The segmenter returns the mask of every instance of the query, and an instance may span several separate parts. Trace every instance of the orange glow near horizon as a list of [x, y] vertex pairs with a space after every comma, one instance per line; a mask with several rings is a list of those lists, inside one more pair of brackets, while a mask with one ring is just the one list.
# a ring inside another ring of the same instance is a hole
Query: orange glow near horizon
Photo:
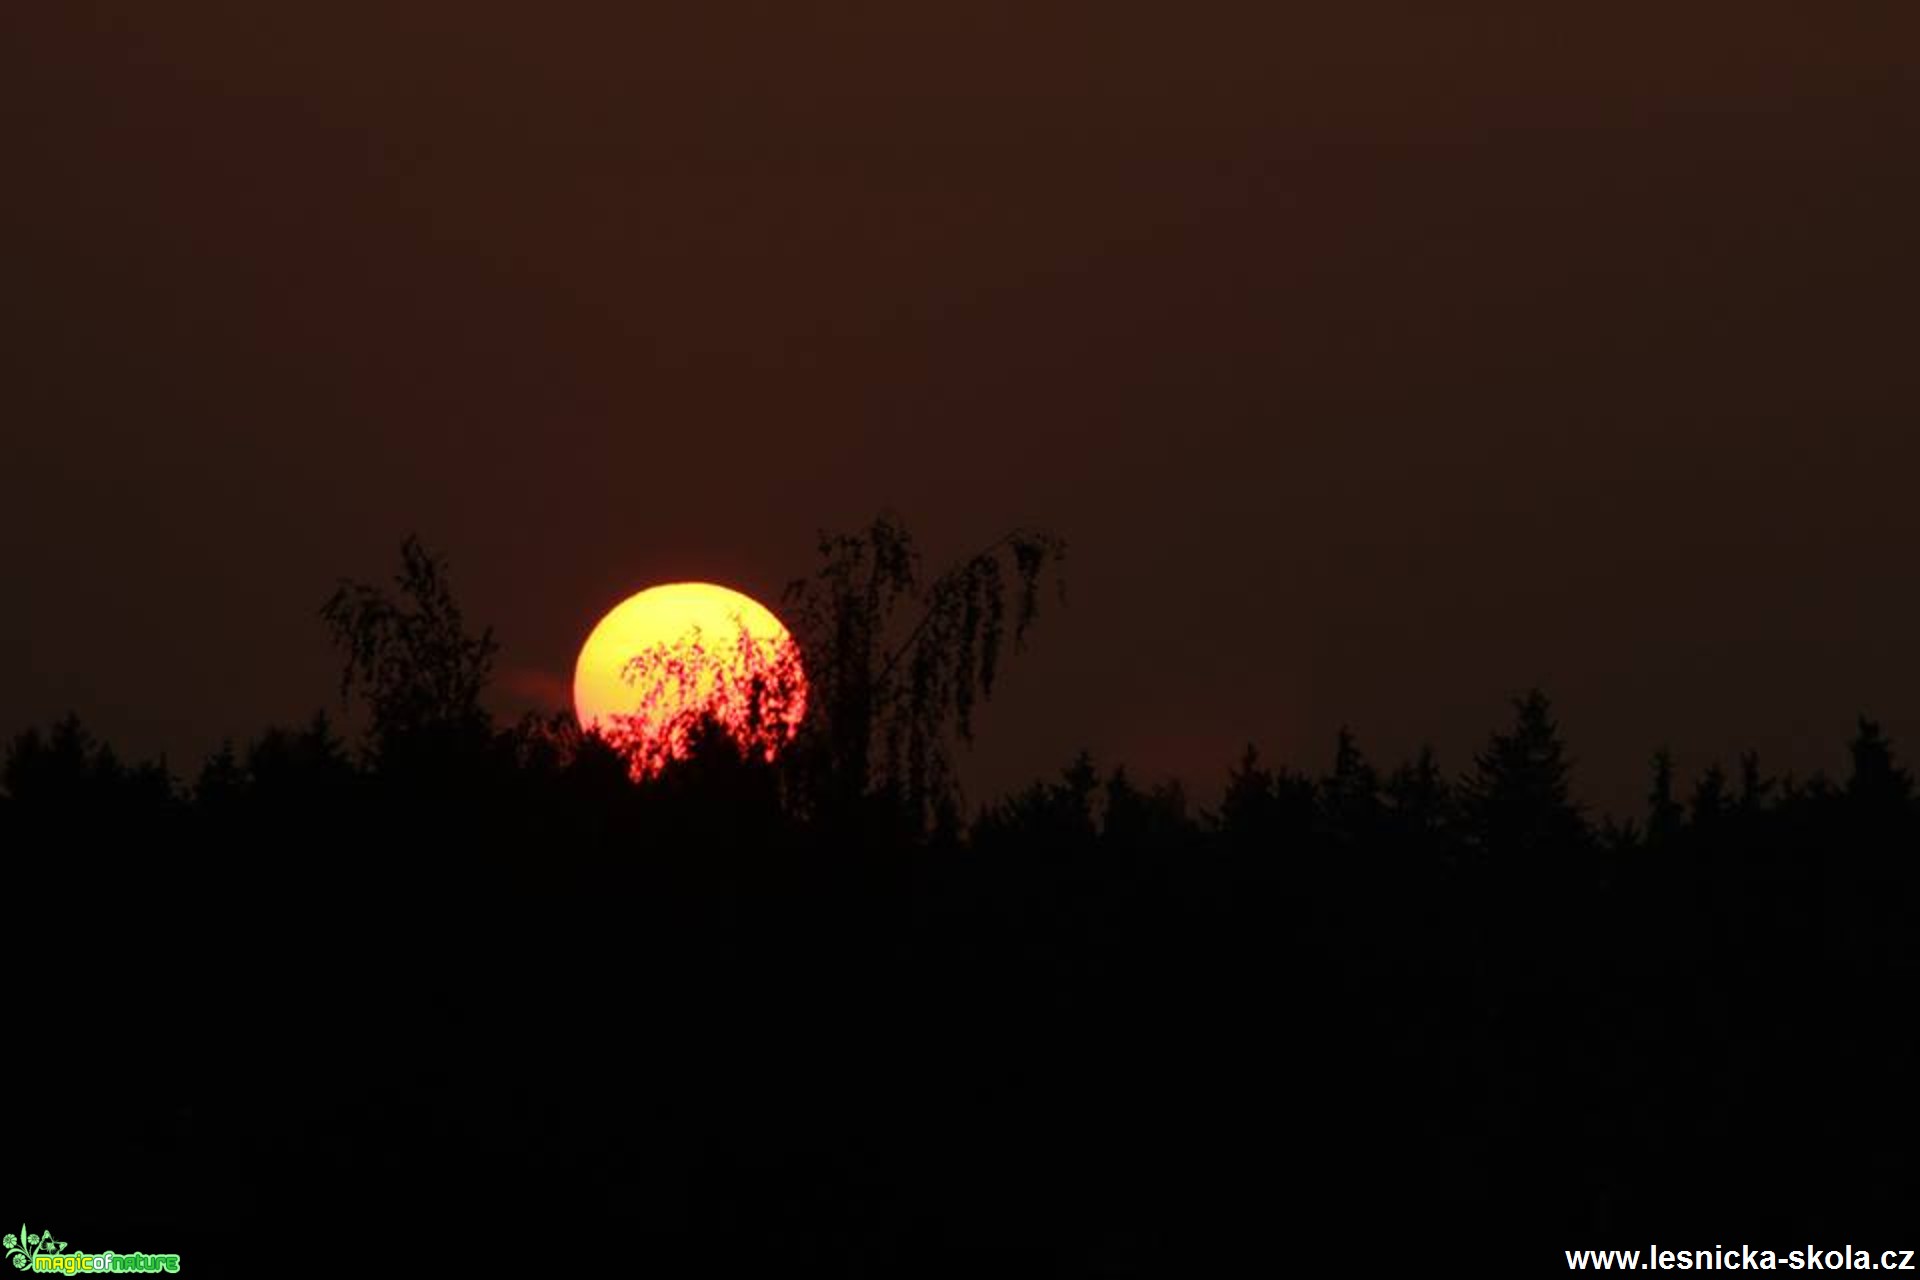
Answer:
[[649, 588], [619, 604], [596, 625], [580, 651], [574, 679], [575, 712], [583, 729], [601, 736], [631, 757], [635, 777], [652, 777], [669, 762], [687, 756], [691, 734], [701, 718], [710, 715], [742, 748], [772, 759], [798, 729], [805, 710], [806, 686], [796, 641], [776, 616], [750, 596], [710, 583], [676, 583]]

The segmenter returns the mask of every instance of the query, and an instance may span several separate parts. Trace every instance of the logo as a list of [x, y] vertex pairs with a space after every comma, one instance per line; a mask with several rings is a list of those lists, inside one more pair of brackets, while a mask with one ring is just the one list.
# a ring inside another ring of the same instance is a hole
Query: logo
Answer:
[[43, 1274], [86, 1275], [105, 1273], [177, 1273], [180, 1269], [179, 1254], [119, 1253], [115, 1252], [66, 1254], [68, 1242], [54, 1240], [50, 1232], [29, 1233], [23, 1223], [18, 1233], [7, 1233], [0, 1243], [15, 1269]]

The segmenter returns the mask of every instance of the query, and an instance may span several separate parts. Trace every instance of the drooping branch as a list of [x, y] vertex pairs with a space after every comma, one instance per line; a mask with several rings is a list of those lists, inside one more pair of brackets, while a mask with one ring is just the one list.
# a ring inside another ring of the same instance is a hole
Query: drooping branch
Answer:
[[699, 628], [677, 641], [659, 643], [627, 660], [620, 677], [639, 694], [634, 711], [614, 717], [601, 734], [629, 759], [635, 778], [655, 777], [670, 761], [687, 756], [705, 721], [713, 721], [744, 751], [771, 761], [796, 731], [806, 706], [805, 681], [797, 649], [790, 640], [758, 637], [742, 622], [732, 645], [719, 640], [710, 646]]
[[871, 792], [890, 793], [918, 820], [956, 794], [950, 761], [952, 740], [972, 741], [976, 706], [991, 696], [1002, 662], [1010, 612], [1014, 650], [1020, 650], [1039, 611], [1042, 580], [1051, 577], [1065, 599], [1058, 572], [1066, 547], [1055, 535], [1015, 528], [954, 565], [923, 587], [918, 553], [899, 521], [883, 514], [861, 536], [825, 535], [819, 544], [824, 563], [814, 577], [791, 584], [787, 593], [806, 643], [810, 683], [816, 695], [812, 728], [821, 783], [843, 803]]
[[375, 745], [383, 750], [418, 734], [484, 730], [488, 720], [480, 700], [489, 679], [497, 646], [491, 627], [470, 635], [447, 579], [444, 564], [410, 535], [401, 546], [402, 567], [394, 579], [395, 591], [344, 579], [319, 612], [344, 656], [340, 685], [343, 702], [358, 694], [370, 707]]

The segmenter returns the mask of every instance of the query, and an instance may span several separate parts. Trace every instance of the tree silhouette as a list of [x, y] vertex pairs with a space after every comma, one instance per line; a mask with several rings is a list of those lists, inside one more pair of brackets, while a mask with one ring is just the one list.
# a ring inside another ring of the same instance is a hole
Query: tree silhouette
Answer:
[[1398, 839], [1418, 849], [1430, 851], [1440, 846], [1454, 828], [1454, 797], [1431, 747], [1423, 746], [1412, 761], [1400, 764], [1389, 777], [1384, 789], [1393, 829]]
[[1712, 831], [1732, 810], [1727, 776], [1718, 762], [1707, 765], [1697, 780], [1689, 802], [1689, 817], [1692, 827], [1698, 832]]
[[1381, 800], [1379, 774], [1366, 759], [1351, 731], [1343, 725], [1337, 733], [1335, 757], [1331, 771], [1322, 781], [1318, 790], [1325, 827], [1336, 843], [1363, 845], [1375, 841], [1380, 833], [1385, 811]]
[[[1654, 758], [1645, 857], [1629, 825], [1590, 831], [1569, 796], [1569, 763], [1545, 697], [1533, 693], [1451, 788], [1429, 750], [1386, 772], [1343, 733], [1324, 773], [1264, 763], [1250, 746], [1229, 772], [1217, 823], [1191, 822], [1180, 786], [1076, 761], [992, 806], [945, 844], [908, 829], [840, 829], [790, 802], [782, 767], [710, 716], [690, 728], [686, 759], [639, 782], [617, 748], [563, 714], [492, 735], [487, 773], [447, 789], [408, 752], [349, 754], [324, 718], [221, 748], [183, 795], [68, 720], [15, 737], [6, 754], [0, 837], [14, 919], [28, 929], [162, 921], [175, 938], [115, 927], [53, 949], [22, 986], [49, 1032], [76, 1015], [170, 1048], [131, 1077], [109, 1055], [22, 1053], [23, 1093], [150, 1169], [198, 1169], [191, 1196], [145, 1178], [139, 1213], [191, 1224], [204, 1187], [235, 1203], [234, 1238], [280, 1240], [344, 1177], [411, 1229], [478, 1239], [502, 1215], [587, 1213], [601, 1236], [640, 1226], [650, 1254], [687, 1273], [803, 1249], [846, 1273], [886, 1264], [937, 1275], [1018, 1254], [1070, 1275], [1192, 1271], [1196, 1241], [1217, 1240], [1225, 1263], [1258, 1256], [1275, 1214], [1427, 1241], [1505, 1211], [1565, 1244], [1660, 1228], [1670, 1205], [1728, 1222], [1803, 1219], [1821, 1233], [1912, 1220], [1905, 1157], [1920, 1130], [1910, 1095], [1920, 1044], [1899, 1021], [1920, 983], [1914, 785], [1879, 726], [1861, 721], [1846, 786], [1764, 778], [1754, 758], [1681, 789], [1666, 751]], [[407, 696], [398, 740], [478, 719], [473, 702]], [[399, 668], [464, 648], [387, 638]], [[1269, 1181], [1249, 1183], [1248, 1150], [1286, 1153]], [[407, 673], [399, 689], [473, 688]], [[420, 612], [406, 595], [370, 618]], [[874, 788], [889, 786], [878, 731]]]
[[18, 734], [9, 745], [0, 774], [0, 784], [17, 804], [34, 808], [100, 815], [155, 808], [175, 798], [172, 780], [163, 762], [124, 763], [110, 746], [98, 740], [73, 713], [57, 721], [45, 735], [32, 727]]
[[974, 824], [972, 835], [975, 846], [988, 850], [1011, 847], [1044, 850], [1053, 857], [1089, 848], [1097, 836], [1094, 802], [1100, 779], [1089, 754], [1083, 750], [1060, 774], [1058, 782], [1038, 782], [984, 810]]
[[410, 535], [401, 544], [401, 565], [391, 592], [377, 586], [344, 579], [319, 610], [337, 648], [345, 654], [339, 691], [344, 702], [358, 695], [370, 708], [372, 741], [376, 755], [391, 758], [397, 751], [417, 754], [485, 741], [491, 720], [480, 702], [498, 647], [491, 628], [469, 635], [442, 562]]
[[1230, 847], [1249, 851], [1302, 842], [1311, 836], [1316, 825], [1319, 805], [1316, 785], [1312, 779], [1286, 768], [1275, 771], [1262, 766], [1257, 748], [1249, 742], [1237, 764], [1230, 770], [1218, 817], [1218, 827]]
[[316, 713], [301, 730], [270, 729], [250, 744], [244, 758], [244, 774], [249, 791], [262, 802], [315, 804], [338, 794], [353, 781], [354, 771], [345, 749], [324, 713]]
[[816, 807], [843, 815], [875, 796], [890, 803], [911, 830], [924, 830], [930, 815], [955, 803], [952, 744], [972, 741], [974, 707], [991, 697], [1008, 637], [1018, 652], [1040, 611], [1040, 587], [1050, 575], [1065, 598], [1058, 572], [1065, 544], [1054, 535], [1017, 528], [929, 579], [910, 535], [894, 517], [884, 514], [858, 535], [823, 535], [818, 546], [823, 563], [813, 576], [792, 582], [786, 591], [802, 641], [810, 693], [808, 722], [796, 758]]
[[1913, 777], [1906, 771], [1896, 766], [1891, 744], [1877, 723], [1862, 716], [1857, 719], [1857, 733], [1849, 747], [1852, 767], [1846, 789], [1849, 799], [1862, 806], [1886, 809], [1895, 809], [1905, 806], [1913, 797]]
[[1509, 731], [1492, 735], [1487, 746], [1476, 756], [1473, 772], [1462, 783], [1462, 803], [1475, 842], [1484, 854], [1505, 857], [1579, 848], [1588, 836], [1585, 821], [1570, 794], [1570, 768], [1548, 698], [1537, 688], [1514, 700], [1515, 722]]
[[1647, 829], [1646, 838], [1649, 844], [1665, 844], [1676, 838], [1684, 828], [1685, 812], [1675, 797], [1673, 759], [1669, 749], [1663, 747], [1655, 753], [1652, 762], [1653, 776], [1648, 797]]
[[1108, 847], [1135, 852], [1179, 847], [1190, 835], [1194, 829], [1188, 818], [1185, 791], [1177, 781], [1164, 782], [1143, 790], [1130, 779], [1124, 767], [1116, 767], [1106, 782], [1101, 838]]
[[1260, 764], [1258, 749], [1249, 742], [1240, 759], [1230, 770], [1218, 817], [1220, 830], [1235, 844], [1255, 845], [1270, 839], [1278, 824], [1274, 774]]
[[1776, 780], [1763, 774], [1760, 767], [1758, 754], [1750, 750], [1742, 753], [1740, 759], [1740, 786], [1737, 804], [1742, 815], [1749, 818], [1756, 817], [1764, 812], [1770, 803], [1777, 786]]
[[75, 807], [110, 790], [118, 780], [120, 765], [110, 748], [98, 742], [74, 714], [57, 721], [45, 736], [36, 728], [29, 728], [12, 739], [0, 778], [9, 794], [18, 802], [53, 807]]
[[600, 726], [600, 733], [631, 759], [636, 778], [656, 776], [671, 762], [689, 757], [695, 737], [718, 726], [770, 762], [798, 729], [806, 702], [804, 674], [799, 652], [791, 642], [758, 637], [742, 622], [734, 636], [704, 636], [698, 629], [674, 642], [662, 642], [626, 661], [620, 676], [639, 693], [637, 709]]

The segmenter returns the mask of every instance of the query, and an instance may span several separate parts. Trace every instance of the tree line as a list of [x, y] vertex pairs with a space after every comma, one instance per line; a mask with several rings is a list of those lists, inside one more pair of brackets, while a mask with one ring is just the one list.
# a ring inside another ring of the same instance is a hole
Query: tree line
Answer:
[[[482, 702], [494, 649], [455, 608], [443, 564], [411, 544], [391, 586], [344, 584], [323, 614], [365, 731], [354, 742], [325, 715], [214, 752], [190, 783], [120, 756], [73, 719], [16, 734], [6, 749], [0, 824], [10, 916], [35, 944], [13, 975], [28, 1036], [17, 1086], [75, 1148], [116, 1154], [46, 1169], [35, 1195], [165, 1227], [182, 1254], [311, 1234], [323, 1205], [358, 1205], [364, 1240], [483, 1242], [509, 1220], [625, 1247], [681, 1275], [810, 1262], [844, 1274], [967, 1274], [1037, 1265], [1053, 1274], [1144, 1275], [1298, 1261], [1307, 1246], [1472, 1253], [1502, 1270], [1573, 1247], [1796, 1242], [1899, 1246], [1919, 1132], [1920, 802], [1890, 740], [1862, 718], [1845, 778], [1773, 778], [1750, 755], [1679, 790], [1669, 756], [1655, 756], [1642, 815], [1596, 821], [1572, 794], [1568, 750], [1544, 693], [1527, 692], [1458, 776], [1427, 753], [1386, 769], [1344, 731], [1311, 773], [1242, 753], [1213, 809], [1088, 759], [968, 813], [950, 768], [1000, 664], [1057, 594], [1058, 542], [1015, 531], [943, 573], [925, 573], [897, 522], [822, 543], [824, 571], [794, 596], [810, 654], [832, 654], [816, 724], [773, 764], [708, 731], [683, 763], [638, 783], [617, 750], [558, 716], [496, 724]], [[144, 1052], [52, 1053], [63, 1037]]]

